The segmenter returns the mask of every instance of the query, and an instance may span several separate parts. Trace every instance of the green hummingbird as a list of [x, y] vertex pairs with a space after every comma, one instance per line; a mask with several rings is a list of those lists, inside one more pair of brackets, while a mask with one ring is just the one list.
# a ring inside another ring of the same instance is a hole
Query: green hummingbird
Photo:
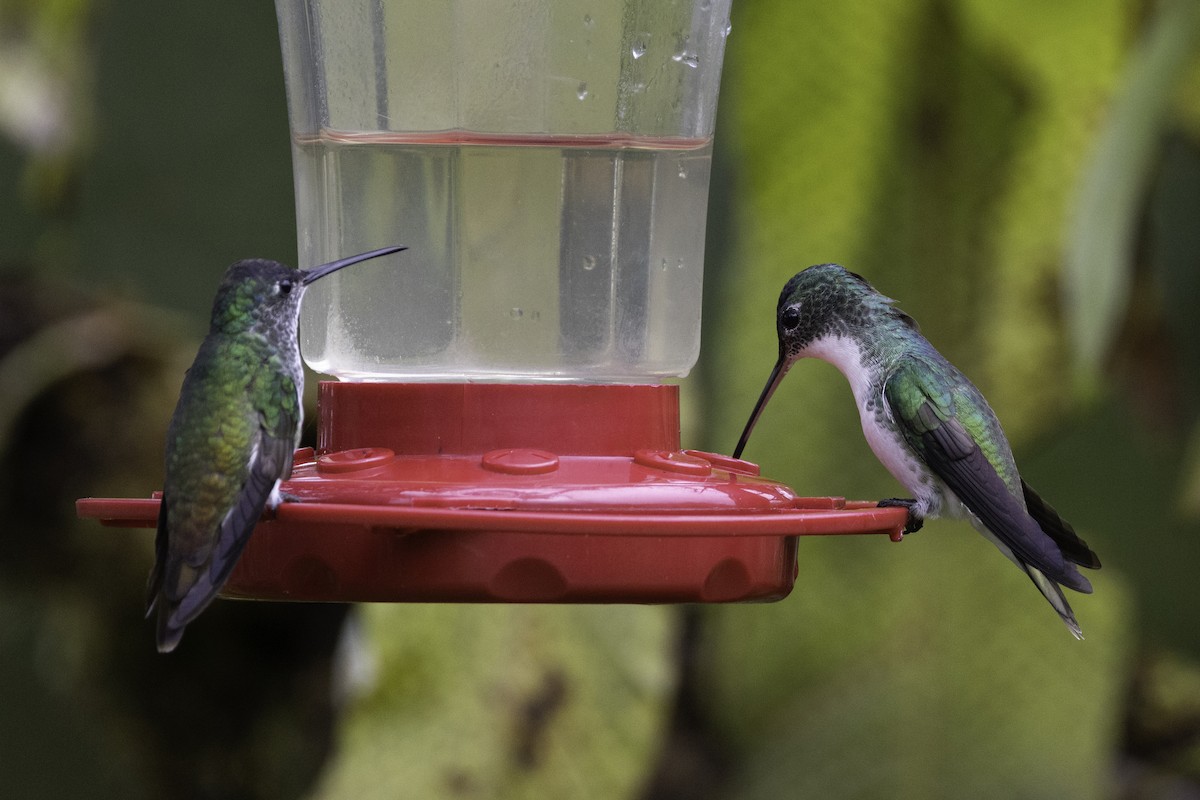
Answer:
[[210, 329], [185, 377], [167, 433], [164, 483], [157, 526], [155, 563], [149, 578], [146, 616], [157, 607], [157, 649], [165, 653], [175, 649], [185, 629], [210, 603], [226, 581], [265, 508], [274, 509], [282, 500], [278, 485], [290, 476], [302, 420], [303, 372], [297, 334], [301, 300], [307, 285], [344, 267], [405, 249], [391, 246], [338, 260], [309, 270], [295, 270], [273, 260], [242, 260], [229, 267], [214, 297]]
[[732, 455], [741, 455], [759, 415], [792, 364], [805, 356], [820, 359], [835, 365], [849, 381], [867, 442], [878, 459], [914, 497], [880, 500], [880, 506], [904, 506], [908, 511], [907, 533], [919, 530], [924, 520], [942, 514], [966, 518], [1006, 556], [1024, 571], [1078, 639], [1083, 634], [1060, 586], [1091, 594], [1092, 586], [1076, 567], [1098, 569], [1101, 561], [1066, 521], [1022, 480], [1000, 423], [980, 391], [921, 334], [915, 321], [860, 276], [836, 264], [820, 264], [801, 271], [786, 283], [777, 303], [778, 358]]

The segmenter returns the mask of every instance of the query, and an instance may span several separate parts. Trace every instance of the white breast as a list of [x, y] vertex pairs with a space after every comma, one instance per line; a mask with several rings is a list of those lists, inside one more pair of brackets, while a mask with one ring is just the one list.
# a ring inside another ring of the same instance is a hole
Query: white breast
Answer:
[[834, 365], [848, 380], [860, 414], [860, 420], [866, 441], [877, 458], [885, 467], [914, 497], [928, 504], [933, 498], [935, 479], [919, 461], [894, 430], [884, 426], [883, 422], [892, 423], [891, 411], [882, 395], [882, 382], [875, 384], [869, 367], [865, 362], [861, 348], [854, 339], [838, 336], [827, 336], [817, 340], [802, 351], [801, 355], [820, 359]]

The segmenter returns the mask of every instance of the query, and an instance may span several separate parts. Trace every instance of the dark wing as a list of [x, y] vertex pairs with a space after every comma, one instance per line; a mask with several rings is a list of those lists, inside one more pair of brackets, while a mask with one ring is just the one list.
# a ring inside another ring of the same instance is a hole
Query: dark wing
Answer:
[[148, 580], [145, 616], [149, 617], [154, 608], [158, 596], [163, 585], [166, 566], [168, 557], [169, 539], [167, 521], [167, 499], [164, 495], [160, 500], [160, 504], [155, 542], [155, 562]]
[[206, 607], [227, 580], [252, 534], [278, 481], [290, 475], [300, 417], [297, 385], [275, 364], [266, 364], [257, 372], [248, 392], [257, 420], [256, 438], [253, 442], [246, 481], [235, 503], [220, 524], [205, 574], [180, 602], [172, 621], [180, 625], [187, 624]]
[[158, 641], [160, 652], [173, 649], [181, 637], [185, 626], [195, 619], [215, 597], [228, 578], [255, 528], [278, 480], [290, 474], [299, 419], [298, 389], [275, 360], [255, 357], [254, 375], [244, 396], [242, 418], [251, 429], [249, 450], [222, 449], [221, 470], [246, 470], [246, 479], [236, 490], [230, 509], [216, 524], [215, 534], [193, 534], [193, 542], [211, 537], [209, 545], [193, 545], [171, 561], [165, 522], [172, 498], [164, 492], [157, 545], [158, 560], [151, 576], [151, 591], [159, 595]]
[[[256, 527], [279, 474], [279, 447], [275, 440], [261, 435], [249, 474], [236, 503], [221, 522], [211, 552], [195, 554], [200, 562], [194, 566], [181, 560], [175, 566], [174, 590], [166, 592], [169, 603], [160, 603], [158, 621], [158, 649], [163, 652], [173, 650], [182, 636], [184, 628], [205, 610], [222, 588]], [[170, 567], [162, 568], [164, 553], [159, 556], [151, 577], [151, 604], [168, 578], [165, 573]], [[159, 542], [165, 542], [165, 536], [160, 514]], [[289, 460], [293, 451], [289, 440], [286, 448]], [[164, 495], [161, 508], [168, 508], [168, 497]]]
[[920, 453], [931, 470], [981, 522], [1021, 562], [1038, 570], [1054, 581], [1081, 592], [1091, 592], [1091, 586], [1075, 569], [1066, 563], [1055, 541], [1043, 531], [1012, 493], [976, 440], [956, 415], [952, 395], [923, 379], [924, 371], [905, 364], [891, 376], [885, 386], [884, 395], [908, 442]]
[[247, 480], [237, 502], [220, 524], [206, 575], [196, 586], [206, 586], [207, 598], [197, 597], [196, 607], [190, 602], [192, 593], [179, 604], [179, 615], [186, 615], [181, 623], [185, 624], [201, 611], [225, 583], [258, 523], [277, 480], [281, 479], [284, 468], [281, 452], [286, 449], [286, 463], [289, 467], [294, 450], [291, 438], [283, 441], [264, 434], [259, 438]]

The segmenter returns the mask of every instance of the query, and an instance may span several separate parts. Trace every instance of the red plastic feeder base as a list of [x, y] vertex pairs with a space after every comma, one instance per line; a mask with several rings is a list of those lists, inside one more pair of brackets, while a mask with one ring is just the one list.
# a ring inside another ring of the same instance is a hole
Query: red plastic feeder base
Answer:
[[[293, 474], [281, 489], [292, 498], [259, 524], [223, 592], [224, 596], [273, 600], [549, 602], [719, 602], [781, 599], [791, 591], [796, 575], [797, 535], [883, 533], [899, 540], [906, 510], [826, 498], [798, 498], [788, 486], [758, 477], [758, 465], [716, 454], [679, 449], [678, 387], [657, 385], [517, 384], [415, 384], [324, 382], [320, 387], [318, 448], [297, 451]], [[78, 514], [115, 525], [153, 527], [158, 500], [78, 500]]]

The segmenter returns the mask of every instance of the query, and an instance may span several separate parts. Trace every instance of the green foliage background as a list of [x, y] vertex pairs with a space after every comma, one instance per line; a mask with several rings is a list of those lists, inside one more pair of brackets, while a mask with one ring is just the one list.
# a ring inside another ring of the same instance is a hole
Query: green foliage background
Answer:
[[[287, 125], [273, 10], [268, 4], [0, 0], [0, 504], [8, 522], [0, 536], [0, 781], [25, 797], [400, 798], [1167, 798], [1200, 794], [1200, 426], [1200, 49], [1200, 5], [1190, 0], [843, 0], [736, 0], [726, 60], [709, 226], [703, 358], [685, 385], [685, 445], [729, 451], [774, 359], [773, 307], [782, 282], [809, 263], [841, 261], [899, 300], [934, 342], [979, 384], [1004, 422], [1026, 477], [1074, 523], [1105, 561], [1093, 596], [1072, 598], [1088, 640], [1073, 642], [1025, 579], [965, 524], [935, 521], [900, 545], [851, 538], [802, 541], [797, 589], [779, 604], [699, 607], [369, 606], [352, 613], [340, 608], [218, 603], [172, 658], [156, 656], [138, 610], [151, 547], [145, 533], [110, 531], [73, 519], [74, 497], [145, 495], [160, 482], [162, 432], [223, 266], [244, 255], [295, 258]], [[769, 475], [813, 495], [892, 496], [897, 489], [866, 448], [844, 379], [816, 362], [794, 368], [765, 415], [747, 452]]]

